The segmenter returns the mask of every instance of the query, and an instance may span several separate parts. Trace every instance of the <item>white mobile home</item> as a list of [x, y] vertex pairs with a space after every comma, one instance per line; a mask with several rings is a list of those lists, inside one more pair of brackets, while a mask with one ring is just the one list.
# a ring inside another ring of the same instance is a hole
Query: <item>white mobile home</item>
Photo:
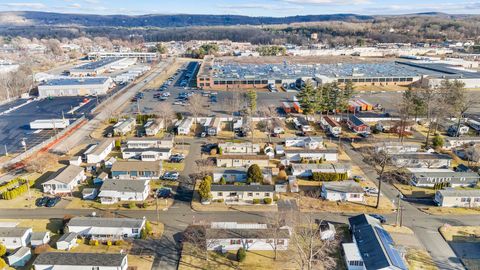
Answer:
[[90, 164], [94, 164], [99, 163], [105, 160], [106, 157], [110, 154], [113, 149], [114, 145], [114, 140], [112, 139], [104, 139], [103, 141], [88, 149], [84, 154], [86, 158], [86, 162]]
[[109, 179], [104, 181], [100, 189], [99, 197], [102, 204], [112, 204], [123, 201], [143, 201], [147, 199], [150, 191], [149, 180], [142, 180], [120, 179]]
[[28, 247], [23, 246], [16, 250], [7, 257], [8, 264], [12, 267], [17, 268], [24, 267], [32, 257], [31, 251], [32, 250]]
[[336, 162], [338, 159], [338, 149], [285, 149], [284, 151], [286, 159], [290, 161], [297, 162], [304, 160], [322, 160], [332, 162]]
[[191, 129], [193, 125], [193, 118], [189, 117], [178, 122], [177, 127], [176, 125], [177, 130], [177, 134], [182, 135], [186, 135], [190, 134]]
[[174, 137], [171, 135], [166, 135], [162, 138], [130, 138], [126, 140], [125, 147], [128, 148], [173, 148], [174, 146]]
[[14, 227], [0, 227], [0, 244], [2, 244], [8, 249], [15, 249], [26, 246], [30, 244], [31, 240], [32, 228]]
[[345, 180], [347, 181], [329, 182], [324, 182], [322, 186], [321, 196], [325, 199], [331, 201], [339, 201], [362, 202], [364, 199], [364, 191], [362, 187], [356, 182], [351, 180]]
[[83, 168], [73, 165], [68, 165], [68, 166], [58, 171], [54, 177], [42, 184], [43, 192], [51, 194], [61, 194], [72, 193], [75, 187], [76, 187], [86, 179], [86, 176]]
[[292, 137], [294, 138], [289, 138], [285, 139], [285, 147], [299, 147], [307, 149], [315, 149], [324, 148], [323, 143], [323, 138], [321, 137]]
[[479, 174], [474, 172], [459, 172], [453, 171], [449, 169], [438, 169], [416, 168], [408, 168], [411, 175], [410, 183], [414, 186], [425, 187], [433, 187], [437, 184], [446, 184], [452, 187], [468, 187], [475, 186], [479, 182], [480, 178]]
[[90, 217], [75, 217], [70, 220], [66, 226], [66, 231], [78, 233], [81, 237], [90, 237], [93, 239], [112, 239], [135, 238], [140, 237], [140, 231], [144, 228], [146, 220], [145, 218], [141, 219], [127, 218], [112, 218]]
[[68, 232], [64, 234], [57, 240], [56, 244], [56, 248], [59, 250], [69, 251], [70, 250], [75, 247], [78, 246], [77, 240], [78, 236], [78, 234], [74, 232]]
[[468, 190], [463, 190], [448, 189], [444, 190], [440, 190], [436, 191], [434, 200], [439, 206], [444, 207], [462, 207], [471, 208], [480, 207], [480, 190], [474, 190], [476, 189]]
[[259, 153], [260, 151], [260, 145], [258, 144], [254, 144], [249, 142], [243, 143], [238, 143], [229, 142], [225, 143], [219, 143], [218, 146], [222, 155], [241, 155], [245, 154], [248, 155], [255, 155]]
[[123, 136], [129, 133], [133, 130], [134, 130], [136, 123], [136, 119], [132, 118], [128, 118], [120, 121], [113, 126], [113, 129], [114, 135], [119, 136]]
[[269, 159], [269, 157], [264, 155], [220, 155], [222, 156], [217, 156], [216, 159], [217, 167], [248, 167], [254, 164], [256, 164], [261, 167], [266, 167], [270, 166]]
[[261, 201], [266, 198], [269, 198], [273, 200], [275, 193], [275, 185], [244, 185], [240, 186], [234, 185], [212, 185], [211, 188], [212, 200], [219, 200], [223, 199], [227, 203], [245, 202], [252, 203], [254, 199], [258, 199]]
[[144, 127], [146, 136], [155, 136], [161, 129], [165, 128], [165, 121], [162, 119], [150, 119], [145, 123]]
[[272, 229], [265, 224], [240, 224], [228, 222], [223, 223], [213, 223], [211, 227], [206, 228], [206, 240], [207, 250], [216, 250], [220, 251], [225, 250], [238, 250], [239, 248], [243, 248], [247, 250], [265, 250], [269, 251], [274, 250], [287, 250], [288, 248], [290, 237], [290, 228], [286, 226], [279, 229], [276, 233], [272, 233]]
[[349, 177], [351, 169], [351, 165], [347, 163], [337, 163], [333, 164], [292, 164], [291, 169], [292, 175], [305, 178], [312, 177], [314, 173], [318, 172], [321, 173], [337, 173], [341, 174], [346, 173]]

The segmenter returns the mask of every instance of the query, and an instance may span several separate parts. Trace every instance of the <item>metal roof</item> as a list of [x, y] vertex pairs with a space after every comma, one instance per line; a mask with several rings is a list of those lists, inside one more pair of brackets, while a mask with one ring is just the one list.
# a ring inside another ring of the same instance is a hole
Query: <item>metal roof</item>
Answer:
[[40, 86], [58, 86], [89, 85], [102, 85], [111, 78], [105, 77], [89, 77], [79, 78], [69, 77], [65, 77], [63, 78], [58, 78], [49, 80], [40, 84]]
[[458, 190], [452, 189], [448, 189], [444, 190], [438, 190], [437, 193], [439, 193], [444, 197], [480, 197], [480, 189], [472, 189], [468, 190], [462, 189]]
[[136, 192], [141, 193], [145, 191], [145, 186], [148, 186], [148, 180], [142, 180], [120, 179], [109, 179], [104, 181], [101, 187], [99, 196], [101, 197], [103, 191], [107, 191], [130, 192]]
[[30, 228], [18, 227], [0, 227], [0, 237], [22, 237], [26, 232], [30, 230]]
[[346, 181], [330, 182], [324, 182], [322, 188], [326, 190], [331, 192], [350, 193], [364, 193], [364, 191], [362, 187], [356, 182], [352, 180], [344, 180]]
[[107, 57], [109, 58], [104, 58], [100, 60], [93, 62], [91, 62], [72, 68], [71, 71], [89, 71], [89, 70], [93, 71], [100, 68], [118, 61], [122, 60], [124, 58], [114, 57]]

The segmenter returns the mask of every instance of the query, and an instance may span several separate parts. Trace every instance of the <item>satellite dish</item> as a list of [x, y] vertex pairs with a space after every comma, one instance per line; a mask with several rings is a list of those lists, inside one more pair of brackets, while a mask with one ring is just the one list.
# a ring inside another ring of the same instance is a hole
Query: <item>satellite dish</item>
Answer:
[[96, 216], [96, 212], [92, 212], [91, 216], [94, 217]]

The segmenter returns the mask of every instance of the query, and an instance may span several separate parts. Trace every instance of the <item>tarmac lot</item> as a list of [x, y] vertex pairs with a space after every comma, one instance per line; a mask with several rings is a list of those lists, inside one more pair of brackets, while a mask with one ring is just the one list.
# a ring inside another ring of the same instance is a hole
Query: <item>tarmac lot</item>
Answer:
[[[43, 99], [35, 100], [13, 111], [6, 114], [0, 115], [0, 147], [0, 154], [4, 156], [6, 150], [9, 154], [23, 152], [23, 147], [20, 141], [25, 140], [28, 149], [46, 140], [55, 135], [56, 131], [52, 130], [44, 130], [38, 131], [29, 129], [29, 122], [39, 119], [43, 119], [62, 118], [62, 115], [67, 118], [72, 122], [85, 114], [88, 114], [96, 105], [96, 98], [91, 98], [85, 105], [71, 113], [68, 112], [80, 104], [85, 99], [82, 97], [56, 97], [52, 99]], [[0, 112], [27, 101], [25, 100], [18, 100], [11, 103], [0, 106]]]

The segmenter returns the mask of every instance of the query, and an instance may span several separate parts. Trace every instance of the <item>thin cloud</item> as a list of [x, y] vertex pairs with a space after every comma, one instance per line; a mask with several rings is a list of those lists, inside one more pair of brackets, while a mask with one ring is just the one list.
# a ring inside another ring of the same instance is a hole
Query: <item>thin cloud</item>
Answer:
[[32, 9], [43, 9], [47, 7], [42, 3], [25, 2], [21, 2], [19, 3], [7, 3], [3, 5], [10, 8]]

